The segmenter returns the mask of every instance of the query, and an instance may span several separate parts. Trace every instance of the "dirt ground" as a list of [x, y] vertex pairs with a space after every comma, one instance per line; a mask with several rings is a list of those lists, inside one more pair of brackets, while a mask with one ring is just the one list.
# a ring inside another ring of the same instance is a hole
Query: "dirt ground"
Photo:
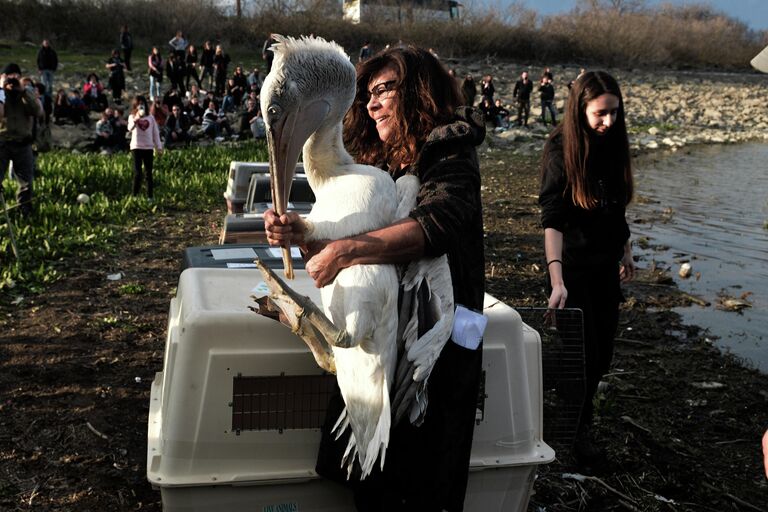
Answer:
[[[224, 209], [208, 213], [168, 212], [128, 230], [120, 250], [113, 254], [91, 254], [65, 263], [66, 277], [38, 296], [26, 296], [18, 304], [14, 295], [0, 297], [0, 510], [85, 511], [161, 510], [160, 495], [145, 480], [147, 414], [151, 379], [161, 369], [169, 300], [175, 292], [183, 247], [215, 244]], [[759, 449], [759, 439], [768, 422], [768, 378], [719, 353], [696, 327], [683, 326], [669, 308], [686, 300], [660, 275], [642, 271], [639, 281], [626, 288], [616, 355], [606, 390], [600, 396], [596, 430], [607, 446], [610, 462], [579, 481], [566, 475], [580, 472], [563, 446], [555, 462], [540, 468], [529, 510], [541, 511], [611, 510], [730, 511], [768, 510], [768, 491]], [[538, 223], [536, 162], [493, 149], [483, 156], [488, 291], [514, 306], [545, 306], [542, 236]], [[107, 274], [123, 273], [119, 281], [107, 280]]]

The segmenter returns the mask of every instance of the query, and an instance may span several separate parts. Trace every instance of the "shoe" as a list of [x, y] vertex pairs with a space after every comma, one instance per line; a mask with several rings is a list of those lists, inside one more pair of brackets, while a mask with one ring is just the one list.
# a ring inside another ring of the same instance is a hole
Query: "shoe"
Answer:
[[225, 139], [224, 137], [220, 136], [216, 137], [215, 136], [214, 140], [216, 143], [220, 143], [224, 141]]

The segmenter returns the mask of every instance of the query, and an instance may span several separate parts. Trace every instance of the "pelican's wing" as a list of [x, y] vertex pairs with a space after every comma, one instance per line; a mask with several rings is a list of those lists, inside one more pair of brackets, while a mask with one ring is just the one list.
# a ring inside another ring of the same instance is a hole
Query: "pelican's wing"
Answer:
[[408, 413], [411, 422], [418, 425], [423, 419], [428, 404], [427, 389], [427, 380], [445, 344], [450, 337], [453, 325], [454, 312], [453, 293], [447, 256], [443, 255], [439, 258], [418, 260], [409, 264], [401, 281], [402, 294], [398, 334], [399, 357], [392, 394], [392, 407], [395, 425]]

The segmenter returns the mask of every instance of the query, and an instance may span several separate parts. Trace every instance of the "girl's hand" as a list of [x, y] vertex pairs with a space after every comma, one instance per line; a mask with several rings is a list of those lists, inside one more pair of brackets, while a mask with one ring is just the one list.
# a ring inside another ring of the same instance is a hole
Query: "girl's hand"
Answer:
[[553, 309], [563, 309], [565, 305], [568, 294], [567, 290], [563, 284], [553, 286], [552, 293], [551, 293], [548, 304], [548, 308]]
[[625, 247], [625, 251], [621, 261], [619, 271], [620, 277], [620, 281], [624, 283], [628, 282], [634, 279], [636, 273], [636, 269], [629, 241]]

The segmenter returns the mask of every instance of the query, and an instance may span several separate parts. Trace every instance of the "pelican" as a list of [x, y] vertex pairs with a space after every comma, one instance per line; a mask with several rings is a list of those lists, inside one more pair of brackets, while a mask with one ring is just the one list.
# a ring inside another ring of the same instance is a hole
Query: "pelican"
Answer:
[[[342, 346], [331, 346], [338, 384], [346, 406], [333, 429], [338, 438], [349, 426], [351, 435], [342, 463], [350, 476], [356, 460], [360, 464], [362, 480], [372, 471], [377, 459], [383, 468], [391, 423], [407, 414], [417, 424], [426, 409], [425, 385], [432, 367], [450, 333], [453, 320], [453, 300], [447, 261], [444, 256], [420, 265], [411, 265], [403, 273], [404, 300], [402, 313], [398, 313], [398, 295], [401, 282], [396, 265], [355, 265], [342, 270], [332, 283], [320, 289], [323, 311], [349, 342]], [[277, 35], [271, 49], [275, 54], [271, 72], [266, 76], [261, 92], [261, 108], [265, 115], [274, 201], [278, 214], [285, 205], [296, 164], [301, 151], [308, 181], [317, 200], [305, 220], [306, 240], [339, 239], [382, 228], [405, 216], [415, 204], [419, 183], [415, 177], [393, 181], [387, 173], [375, 167], [357, 164], [343, 146], [341, 121], [355, 98], [356, 72], [348, 56], [338, 44], [314, 37], [291, 38]], [[427, 325], [418, 325], [419, 308], [434, 319]], [[398, 364], [398, 339], [402, 347], [402, 364]]]

